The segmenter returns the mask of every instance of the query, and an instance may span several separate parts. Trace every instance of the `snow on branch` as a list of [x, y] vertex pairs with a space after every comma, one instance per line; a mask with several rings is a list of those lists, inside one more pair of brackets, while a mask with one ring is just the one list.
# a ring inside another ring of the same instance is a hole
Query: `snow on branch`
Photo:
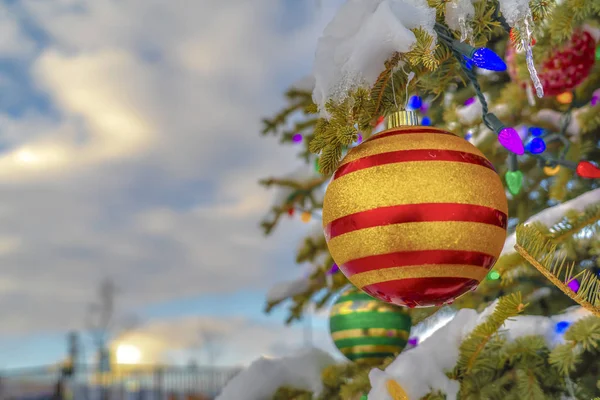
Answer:
[[[411, 399], [419, 399], [434, 390], [442, 391], [448, 400], [456, 400], [459, 387], [459, 382], [449, 379], [446, 373], [454, 368], [459, 358], [459, 349], [461, 344], [478, 325], [486, 321], [495, 309], [497, 302], [494, 302], [480, 314], [471, 309], [461, 309], [451, 321], [433, 333], [430, 337], [414, 348], [403, 352], [383, 371], [377, 368], [372, 369], [369, 375], [372, 387], [368, 397], [369, 400], [386, 400], [391, 399], [387, 393], [386, 382], [391, 379], [399, 383]], [[563, 314], [550, 317], [536, 316], [517, 316], [506, 321], [502, 329], [502, 334], [510, 342], [522, 337], [533, 335], [539, 335], [543, 336], [549, 348], [553, 348], [565, 339], [556, 332], [556, 323], [563, 321], [571, 324], [592, 314], [580, 307], [574, 307]]]
[[[546, 209], [528, 219], [525, 224], [536, 222], [542, 223], [547, 227], [551, 227], [562, 220], [568, 211], [573, 210], [580, 211], [584, 211], [586, 207], [595, 203], [600, 203], [600, 188], [589, 191], [575, 198], [563, 203]], [[515, 252], [514, 247], [516, 243], [516, 233], [513, 233], [507, 237], [501, 255], [507, 255]]]
[[337, 102], [342, 101], [350, 91], [359, 87], [370, 88], [375, 82], [384, 67], [384, 63], [396, 52], [407, 53], [417, 40], [411, 29], [422, 28], [434, 38], [437, 37], [434, 31], [436, 13], [434, 9], [428, 7], [426, 0], [347, 0], [327, 27], [318, 42], [313, 73], [315, 80], [313, 99], [323, 114], [325, 105], [330, 100]]
[[230, 381], [216, 400], [260, 400], [271, 398], [278, 388], [285, 386], [308, 390], [317, 394], [321, 392], [323, 388], [321, 374], [324, 368], [335, 363], [331, 355], [319, 349], [309, 349], [297, 355], [275, 359], [263, 357], [255, 361], [245, 370], [241, 372]]

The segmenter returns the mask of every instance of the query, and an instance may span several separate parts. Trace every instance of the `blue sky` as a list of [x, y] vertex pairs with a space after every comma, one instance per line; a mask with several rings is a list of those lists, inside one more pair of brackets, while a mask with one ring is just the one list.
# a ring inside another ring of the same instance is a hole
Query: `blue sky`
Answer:
[[[148, 0], [17, 0], [0, 2], [0, 183], [2, 187], [0, 209], [0, 369], [58, 362], [66, 350], [65, 333], [72, 329], [83, 330], [86, 309], [100, 280], [111, 277], [119, 287], [117, 317], [136, 315], [140, 322], [132, 332], [114, 332], [118, 339], [148, 343], [148, 361], [186, 362], [190, 357], [202, 357], [199, 331], [216, 332], [221, 338], [218, 364], [229, 365], [247, 363], [261, 355], [280, 356], [302, 345], [302, 326], [283, 327], [284, 308], [267, 317], [262, 312], [266, 293], [273, 284], [302, 275], [302, 269], [294, 265], [295, 248], [310, 226], [295, 220], [286, 220], [273, 238], [262, 238], [258, 225], [274, 196], [257, 185], [258, 178], [294, 171], [300, 164], [292, 159], [297, 150], [259, 136], [261, 117], [270, 115], [282, 105], [282, 90], [310, 72], [316, 41], [341, 1], [295, 0], [201, 0], [196, 2]], [[315, 341], [330, 349], [324, 318], [315, 316]]]

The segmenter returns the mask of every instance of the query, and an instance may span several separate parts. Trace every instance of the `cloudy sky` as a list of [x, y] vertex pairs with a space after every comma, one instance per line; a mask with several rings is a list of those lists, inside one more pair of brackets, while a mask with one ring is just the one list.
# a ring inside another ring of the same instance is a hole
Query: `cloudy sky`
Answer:
[[[118, 315], [136, 315], [142, 322], [127, 340], [150, 341], [173, 362], [185, 362], [192, 355], [185, 350], [198, 344], [199, 330], [218, 332], [222, 341], [216, 362], [225, 365], [246, 363], [263, 354], [280, 355], [303, 345], [303, 326], [284, 328], [282, 311], [268, 317], [261, 314], [266, 292], [274, 283], [303, 274], [293, 261], [297, 244], [309, 227], [298, 220], [285, 220], [274, 238], [264, 239], [257, 224], [267, 211], [273, 194], [256, 185], [259, 178], [298, 168], [292, 157], [298, 150], [259, 136], [261, 118], [280, 108], [284, 89], [310, 72], [317, 39], [341, 0], [227, 0], [2, 0], [0, 8], [0, 369], [57, 362], [65, 353], [65, 332], [83, 327], [86, 309], [101, 278], [113, 278], [120, 287]], [[315, 318], [315, 341], [330, 347], [323, 318]]]

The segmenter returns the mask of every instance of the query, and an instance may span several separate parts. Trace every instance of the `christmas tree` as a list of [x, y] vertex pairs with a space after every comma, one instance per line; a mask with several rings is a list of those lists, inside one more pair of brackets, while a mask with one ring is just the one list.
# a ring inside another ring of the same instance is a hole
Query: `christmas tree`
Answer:
[[[312, 77], [291, 87], [285, 94], [287, 103], [281, 113], [264, 120], [264, 135], [278, 135], [283, 145], [296, 144], [311, 171], [267, 178], [261, 183], [279, 193], [262, 227], [269, 236], [285, 216], [322, 219], [326, 230], [309, 233], [297, 252], [296, 262], [315, 265], [310, 277], [276, 287], [268, 298], [266, 311], [285, 304], [289, 306], [288, 324], [300, 319], [308, 304], [327, 308], [348, 284], [399, 309], [412, 319], [412, 327], [436, 320], [442, 312], [454, 316], [449, 323], [423, 342], [390, 354], [374, 353], [369, 362], [361, 362], [362, 353], [344, 352], [352, 361], [327, 367], [322, 372], [322, 387], [318, 393], [288, 385], [277, 389], [274, 399], [522, 399], [591, 399], [600, 395], [600, 256], [600, 0], [348, 0], [326, 29], [318, 45]], [[469, 260], [427, 259], [426, 254], [463, 250], [469, 247]], [[336, 303], [331, 321], [344, 313]], [[356, 330], [367, 335], [369, 325]]]

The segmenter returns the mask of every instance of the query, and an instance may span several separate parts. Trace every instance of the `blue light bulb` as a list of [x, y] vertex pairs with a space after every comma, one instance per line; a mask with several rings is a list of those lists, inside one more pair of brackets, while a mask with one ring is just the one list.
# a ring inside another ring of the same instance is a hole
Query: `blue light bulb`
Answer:
[[473, 66], [473, 62], [467, 57], [463, 55], [463, 57], [465, 61], [465, 67], [469, 70], [471, 70]]
[[495, 53], [491, 50], [487, 48], [483, 47], [475, 50], [471, 56], [471, 60], [480, 68], [495, 71], [505, 71], [507, 67], [503, 60]]
[[412, 96], [409, 101], [408, 105], [411, 109], [416, 110], [421, 108], [422, 102], [421, 98], [418, 96]]
[[422, 118], [421, 125], [425, 126], [429, 126], [431, 125], [431, 121], [429, 117], [426, 116]]
[[566, 321], [562, 321], [557, 323], [555, 328], [555, 332], [559, 334], [563, 334], [566, 332], [570, 325], [570, 322]]
[[532, 127], [534, 126], [528, 128], [529, 134], [530, 134], [535, 137], [537, 137], [541, 136], [545, 133], [543, 128], [539, 127]]
[[534, 137], [527, 145], [527, 149], [530, 153], [535, 154], [539, 154], [544, 152], [546, 148], [546, 144], [545, 144], [544, 140], [538, 137]]

